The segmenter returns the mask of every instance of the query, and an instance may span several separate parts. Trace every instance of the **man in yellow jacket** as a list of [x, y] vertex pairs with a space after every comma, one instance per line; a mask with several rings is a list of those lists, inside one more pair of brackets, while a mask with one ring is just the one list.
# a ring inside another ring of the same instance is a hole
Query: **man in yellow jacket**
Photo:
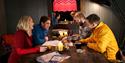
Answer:
[[89, 21], [88, 27], [92, 29], [92, 33], [91, 36], [85, 39], [81, 39], [80, 42], [85, 43], [87, 43], [87, 46], [92, 49], [101, 53], [104, 53], [107, 59], [113, 61], [111, 60], [116, 60], [116, 54], [118, 51], [119, 50], [118, 45], [113, 33], [109, 27], [107, 25], [100, 21], [100, 16], [99, 18], [96, 14], [92, 14], [87, 17], [88, 23]]

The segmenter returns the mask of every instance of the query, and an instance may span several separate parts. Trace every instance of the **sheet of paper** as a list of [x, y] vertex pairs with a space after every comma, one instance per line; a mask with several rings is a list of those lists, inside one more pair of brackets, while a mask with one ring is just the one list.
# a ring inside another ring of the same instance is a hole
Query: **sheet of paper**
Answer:
[[56, 56], [58, 55], [54, 56], [53, 56], [51, 60], [52, 61], [61, 61], [62, 59], [62, 57], [60, 55]]
[[62, 42], [58, 40], [54, 40], [52, 41], [47, 41], [41, 46], [49, 46], [47, 45], [53, 46], [57, 46], [59, 42]]
[[64, 55], [56, 55], [52, 57], [51, 61], [61, 62], [66, 59], [70, 58], [70, 56]]
[[37, 56], [36, 60], [41, 63], [47, 63], [55, 61], [57, 62], [61, 62], [66, 59], [70, 58], [71, 56], [66, 55], [62, 55], [57, 52], [52, 52], [38, 57]]
[[43, 62], [49, 62], [54, 55], [61, 55], [57, 52], [54, 52], [50, 53], [43, 55], [39, 57], [37, 57], [36, 61], [37, 59], [37, 61], [42, 63]]

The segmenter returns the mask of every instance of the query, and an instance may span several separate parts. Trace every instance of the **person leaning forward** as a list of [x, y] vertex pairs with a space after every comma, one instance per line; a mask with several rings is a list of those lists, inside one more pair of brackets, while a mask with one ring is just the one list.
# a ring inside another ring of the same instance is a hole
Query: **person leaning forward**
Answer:
[[89, 38], [78, 40], [83, 43], [87, 43], [87, 46], [92, 49], [101, 53], [104, 53], [105, 57], [110, 61], [116, 60], [116, 54], [118, 51], [119, 50], [117, 42], [115, 37], [113, 33], [109, 27], [104, 23], [101, 21], [100, 22], [100, 17], [95, 14], [93, 14], [89, 15], [86, 19], [88, 20], [89, 24], [89, 26], [87, 27], [91, 28], [92, 33], [90, 37]]

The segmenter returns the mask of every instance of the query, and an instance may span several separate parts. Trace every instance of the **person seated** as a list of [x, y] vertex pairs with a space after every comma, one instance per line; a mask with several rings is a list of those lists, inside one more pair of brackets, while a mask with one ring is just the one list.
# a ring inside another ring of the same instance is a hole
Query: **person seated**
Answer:
[[14, 39], [12, 47], [12, 51], [8, 60], [8, 63], [20, 63], [18, 62], [22, 55], [33, 53], [42, 52], [46, 51], [46, 47], [41, 47], [43, 46], [39, 47], [32, 47], [33, 43], [32, 45], [32, 31], [34, 23], [32, 17], [30, 16], [22, 16], [19, 20], [18, 24], [17, 25], [17, 30], [13, 37], [13, 41]]
[[69, 30], [70, 35], [77, 34], [79, 34], [80, 27], [80, 23], [84, 23], [84, 21], [85, 17], [83, 13], [79, 12], [75, 12], [74, 16], [73, 17], [73, 22], [69, 24], [68, 25], [68, 26], [70, 30], [70, 32]]
[[56, 27], [58, 25], [60, 17], [61, 17], [59, 13], [53, 13], [52, 16], [52, 23], [51, 23], [53, 27]]
[[104, 24], [101, 20], [100, 22], [100, 17], [99, 16], [95, 14], [93, 14], [89, 15], [86, 19], [88, 20], [89, 26], [88, 26], [91, 30], [92, 33], [91, 36], [85, 39], [78, 40], [83, 43], [87, 43], [87, 46], [92, 49], [101, 53], [104, 53], [106, 58], [110, 61], [115, 61], [116, 59], [116, 54], [118, 51], [119, 50], [117, 42], [115, 37], [113, 33], [109, 27], [107, 26], [109, 25]]
[[33, 46], [37, 46], [41, 45], [46, 41], [48, 41], [48, 32], [51, 22], [50, 18], [46, 16], [42, 16], [40, 19], [40, 21], [38, 25], [37, 23], [34, 27], [33, 32]]
[[70, 32], [70, 35], [78, 34], [82, 37], [84, 38], [89, 37], [91, 33], [89, 28], [88, 28], [85, 26], [87, 22], [84, 20], [86, 20], [84, 14], [81, 12], [75, 12], [74, 16], [72, 17], [74, 18], [73, 23], [68, 25], [70, 30], [69, 34]]
[[89, 23], [87, 23], [89, 22], [85, 20], [85, 21], [81, 26], [81, 30], [80, 28], [81, 34], [80, 32], [81, 38], [85, 38], [83, 39], [90, 37], [91, 33], [91, 29], [88, 27], [87, 27]]

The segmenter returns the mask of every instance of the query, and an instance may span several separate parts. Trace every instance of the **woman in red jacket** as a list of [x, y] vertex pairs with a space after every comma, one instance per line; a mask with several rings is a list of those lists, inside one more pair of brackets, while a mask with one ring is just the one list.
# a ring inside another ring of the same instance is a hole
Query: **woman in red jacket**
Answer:
[[29, 16], [22, 16], [19, 21], [17, 25], [17, 30], [14, 36], [14, 42], [12, 46], [12, 51], [10, 56], [8, 60], [8, 63], [20, 63], [18, 61], [22, 55], [31, 53], [42, 52], [46, 51], [46, 47], [34, 47], [33, 49], [32, 44], [32, 31], [34, 23], [31, 17]]

